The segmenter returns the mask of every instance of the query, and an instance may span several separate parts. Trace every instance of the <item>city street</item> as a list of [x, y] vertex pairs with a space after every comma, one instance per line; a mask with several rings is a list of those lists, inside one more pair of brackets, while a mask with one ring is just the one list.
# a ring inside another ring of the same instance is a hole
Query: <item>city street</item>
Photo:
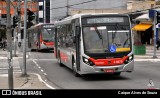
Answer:
[[[52, 51], [48, 52], [46, 51], [42, 51], [44, 52], [30, 52], [29, 60], [27, 60], [27, 71], [30, 72], [39, 73], [43, 76], [42, 77], [60, 88], [65, 89], [145, 89], [152, 88], [148, 86], [150, 78], [152, 80], [154, 84], [154, 88], [160, 88], [160, 77], [159, 79], [160, 71], [160, 63], [159, 65], [160, 62], [139, 62], [141, 61], [135, 62], [135, 67], [133, 72], [131, 73], [122, 73], [121, 76], [103, 75], [89, 75], [82, 77], [75, 77], [70, 69], [69, 69], [65, 67], [60, 67], [58, 64], [57, 60], [56, 60]], [[35, 70], [36, 68], [36, 72]]]
[[[113, 94], [112, 96], [123, 95], [159, 95], [160, 87], [160, 0], [0, 0], [0, 77], [0, 89], [2, 92], [0, 95], [51, 95], [55, 96], [57, 89], [59, 93], [58, 96], [61, 95], [73, 94], [81, 96], [85, 94], [89, 95], [98, 96]], [[100, 91], [103, 90], [100, 94], [92, 92], [93, 93], [86, 92], [85, 90], [92, 91], [96, 90]], [[80, 93], [78, 90], [83, 90], [85, 91]], [[65, 90], [65, 93], [59, 92]], [[117, 92], [108, 92], [112, 90]], [[72, 90], [79, 92], [74, 93]]]

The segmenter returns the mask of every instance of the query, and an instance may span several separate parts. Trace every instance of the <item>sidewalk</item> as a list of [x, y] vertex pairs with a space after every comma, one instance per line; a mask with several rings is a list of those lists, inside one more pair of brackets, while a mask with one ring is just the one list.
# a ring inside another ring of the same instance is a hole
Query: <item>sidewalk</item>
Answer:
[[147, 61], [156, 62], [160, 62], [160, 50], [156, 50], [156, 54], [157, 58], [153, 58], [154, 54], [154, 46], [152, 45], [146, 45], [146, 54], [144, 55], [134, 55], [135, 59], [135, 61]]
[[[48, 86], [46, 86], [46, 84], [41, 80], [42, 79], [37, 77], [39, 77], [38, 75], [29, 73], [28, 76], [29, 77], [23, 77], [22, 78], [21, 73], [14, 73], [13, 80], [14, 78], [13, 83], [14, 83], [13, 85], [14, 87], [12, 88], [17, 89], [52, 89]], [[1, 74], [0, 77], [0, 89], [8, 89], [8, 74]]]
[[[13, 82], [14, 84], [13, 85], [14, 87], [12, 88], [17, 89], [55, 89], [49, 85], [44, 81], [41, 78], [41, 76], [35, 73], [26, 73], [29, 75], [26, 77], [22, 77], [22, 73], [20, 67], [18, 59], [21, 58], [22, 58], [22, 54], [21, 53], [17, 53], [18, 57], [13, 57], [13, 65], [12, 63], [13, 69], [13, 74], [14, 72], [13, 79], [14, 79]], [[7, 51], [2, 51], [4, 50], [0, 49], [0, 89], [8, 89], [9, 85], [8, 87], [8, 68], [7, 55]]]

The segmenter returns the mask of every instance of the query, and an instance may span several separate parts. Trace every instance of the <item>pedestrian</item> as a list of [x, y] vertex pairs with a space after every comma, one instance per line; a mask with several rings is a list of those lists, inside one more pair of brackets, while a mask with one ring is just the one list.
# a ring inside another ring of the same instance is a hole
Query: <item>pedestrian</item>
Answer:
[[157, 43], [157, 48], [156, 46], [157, 50], [159, 50], [160, 44], [160, 38], [158, 38]]
[[0, 38], [0, 48], [2, 48], [3, 47], [2, 38]]
[[6, 38], [2, 38], [2, 47], [4, 51], [6, 47], [6, 42], [7, 42]]

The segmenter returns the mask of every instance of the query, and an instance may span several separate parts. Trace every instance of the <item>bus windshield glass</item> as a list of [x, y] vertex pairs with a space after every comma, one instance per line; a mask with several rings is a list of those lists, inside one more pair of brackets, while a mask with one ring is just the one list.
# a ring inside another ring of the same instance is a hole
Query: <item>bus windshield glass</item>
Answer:
[[54, 41], [54, 39], [53, 28], [44, 28], [42, 32], [42, 39], [47, 42]]
[[131, 37], [130, 26], [128, 25], [123, 25], [116, 23], [115, 23], [111, 25], [91, 25], [83, 26], [83, 34], [84, 42], [85, 52], [90, 53], [111, 53], [124, 52], [131, 51]]

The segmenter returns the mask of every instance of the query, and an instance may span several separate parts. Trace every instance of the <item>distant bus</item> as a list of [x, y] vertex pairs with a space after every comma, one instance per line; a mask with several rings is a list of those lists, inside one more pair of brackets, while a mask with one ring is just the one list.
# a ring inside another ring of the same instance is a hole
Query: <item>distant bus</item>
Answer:
[[72, 69], [76, 77], [77, 76], [78, 76], [86, 74], [109, 73], [113, 74], [114, 75], [120, 75], [122, 71], [123, 72], [132, 72], [134, 68], [133, 42], [132, 36], [131, 23], [129, 16], [124, 14], [84, 14], [80, 15], [76, 15], [69, 17], [57, 22], [54, 26], [55, 38], [55, 46], [54, 50], [55, 56], [58, 60], [60, 65], [64, 65]]
[[54, 24], [46, 23], [42, 24], [38, 24], [34, 26], [32, 26], [32, 27], [28, 29], [28, 45], [29, 49], [34, 50], [42, 50], [46, 49], [48, 50], [53, 49], [54, 45], [54, 37], [53, 30], [54, 32], [53, 28]]

